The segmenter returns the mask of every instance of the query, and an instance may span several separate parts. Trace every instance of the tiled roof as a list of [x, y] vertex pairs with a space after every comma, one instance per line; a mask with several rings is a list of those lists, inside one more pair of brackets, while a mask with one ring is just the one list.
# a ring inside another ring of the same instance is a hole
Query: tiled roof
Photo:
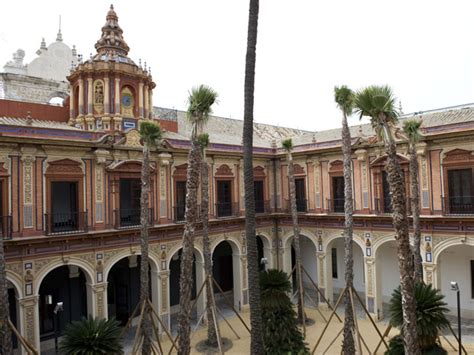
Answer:
[[28, 124], [28, 119], [24, 118], [0, 117], [0, 125], [17, 126], [33, 127], [42, 128], [47, 128], [67, 130], [81, 131], [81, 129], [71, 126], [70, 126], [65, 122], [49, 121], [43, 120], [31, 119], [31, 124]]

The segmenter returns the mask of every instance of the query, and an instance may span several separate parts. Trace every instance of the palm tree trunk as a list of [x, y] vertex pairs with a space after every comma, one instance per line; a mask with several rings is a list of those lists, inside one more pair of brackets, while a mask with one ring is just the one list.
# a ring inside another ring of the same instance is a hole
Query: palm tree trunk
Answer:
[[[140, 207], [141, 207], [140, 216], [141, 229], [140, 234], [141, 257], [140, 270], [140, 304], [146, 303], [150, 296], [149, 293], [149, 270], [148, 235], [149, 211], [149, 199], [150, 181], [149, 160], [150, 148], [148, 143], [145, 139], [143, 146], [143, 161], [141, 175], [141, 185]], [[144, 338], [142, 348], [142, 355], [147, 355], [151, 354], [151, 323], [147, 313], [149, 313], [148, 304], [145, 307], [145, 316], [143, 317], [142, 330], [142, 334]]]
[[420, 207], [419, 184], [418, 173], [419, 169], [418, 158], [415, 145], [410, 143], [410, 161], [409, 165], [411, 180], [411, 192], [412, 198], [411, 202], [412, 210], [413, 226], [414, 248], [413, 246], [414, 266], [414, 279], [415, 283], [421, 283], [423, 280], [423, 274], [422, 261], [420, 249], [421, 240], [420, 223]]
[[288, 168], [289, 185], [290, 199], [290, 206], [292, 218], [294, 239], [293, 238], [293, 243], [295, 251], [296, 263], [296, 278], [298, 293], [298, 320], [301, 324], [303, 322], [304, 302], [304, 290], [302, 286], [301, 260], [300, 237], [299, 233], [300, 231], [298, 222], [298, 218], [296, 202], [296, 190], [294, 174], [294, 168], [292, 156], [291, 152], [287, 152]]
[[204, 260], [204, 265], [206, 289], [207, 324], [208, 346], [217, 347], [217, 336], [213, 321], [212, 322], [213, 316], [212, 307], [214, 307], [212, 294], [213, 290], [212, 283], [209, 281], [212, 276], [212, 257], [210, 249], [208, 220], [209, 216], [209, 188], [208, 167], [206, 159], [205, 149], [203, 152], [203, 159], [201, 165], [201, 210], [202, 230], [203, 236], [202, 236]]
[[5, 267], [6, 263], [4, 251], [4, 247], [3, 236], [0, 236], [0, 353], [7, 354], [12, 354], [13, 352], [11, 333], [10, 329], [8, 325], [9, 315], [8, 288], [7, 286], [6, 271]]
[[244, 124], [243, 128], [244, 174], [245, 206], [245, 226], [247, 250], [247, 256], [248, 284], [251, 330], [252, 328], [251, 336], [250, 353], [253, 355], [259, 355], [264, 354], [263, 329], [260, 299], [258, 256], [256, 237], [255, 214], [254, 186], [253, 173], [253, 120], [256, 54], [256, 49], [258, 26], [259, 0], [250, 0], [246, 59], [244, 93]]
[[[342, 123], [342, 140], [343, 162], [345, 209], [345, 229], [344, 234], [345, 258], [345, 276], [346, 288], [353, 288], [353, 217], [352, 178], [351, 137], [346, 115], [344, 112]], [[343, 351], [345, 355], [351, 355], [355, 353], [355, 347], [353, 334], [354, 328], [354, 316], [349, 292], [345, 293], [345, 313], [344, 324]]]
[[385, 149], [388, 157], [386, 167], [391, 196], [393, 224], [396, 232], [395, 237], [397, 241], [397, 252], [399, 261], [400, 277], [400, 283], [402, 299], [403, 321], [402, 333], [403, 333], [405, 353], [412, 355], [418, 355], [421, 353], [418, 341], [416, 322], [416, 307], [414, 291], [414, 286], [412, 261], [412, 252], [409, 241], [409, 225], [407, 215], [403, 173], [397, 158], [396, 150], [396, 146], [386, 120], [385, 115], [381, 114], [379, 118], [383, 128]]
[[191, 295], [193, 280], [193, 260], [194, 238], [197, 210], [197, 191], [199, 183], [199, 176], [201, 160], [201, 156], [199, 144], [196, 139], [196, 135], [193, 134], [191, 142], [191, 149], [189, 153], [186, 188], [187, 190], [186, 201], [185, 218], [186, 222], [183, 235], [181, 261], [180, 284], [180, 309], [178, 319], [178, 353], [181, 355], [188, 355], [190, 352], [190, 340], [191, 300]]

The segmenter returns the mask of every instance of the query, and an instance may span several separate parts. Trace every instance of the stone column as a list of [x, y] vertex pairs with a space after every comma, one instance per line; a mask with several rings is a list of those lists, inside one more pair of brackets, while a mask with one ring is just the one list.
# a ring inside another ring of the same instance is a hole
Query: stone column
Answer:
[[70, 116], [68, 124], [72, 126], [73, 124], [74, 126], [75, 118], [75, 113], [74, 109], [75, 105], [74, 90], [74, 88], [71, 84], [70, 91], [70, 102], [69, 100], [70, 108]]
[[122, 119], [120, 109], [120, 78], [115, 78], [115, 92], [114, 113], [114, 120], [113, 129], [117, 131], [121, 131], [121, 127]]
[[20, 319], [20, 327], [19, 331], [32, 346], [40, 352], [40, 335], [39, 316], [39, 312], [38, 305], [39, 297], [40, 296], [36, 295], [18, 299]]
[[107, 309], [107, 288], [108, 282], [104, 282], [93, 285], [88, 285], [88, 288], [90, 288], [92, 295], [92, 301], [94, 316], [100, 318], [108, 318]]
[[[161, 318], [164, 324], [170, 329], [171, 325], [170, 316], [170, 310], [169, 287], [169, 278], [170, 274], [169, 270], [164, 270], [159, 272], [158, 276], [159, 278], [159, 283], [161, 287], [161, 291], [160, 296], [161, 302], [159, 303], [159, 307], [158, 311]], [[161, 328], [160, 329], [162, 332]]]
[[153, 117], [153, 91], [151, 87], [149, 90], [149, 118], [152, 119]]
[[[318, 286], [324, 295], [327, 300], [331, 302], [333, 301], [332, 288], [332, 276], [327, 272], [331, 270], [328, 264], [328, 260], [331, 259], [326, 257], [326, 252], [316, 252], [318, 263], [317, 271], [318, 273]], [[320, 300], [320, 305], [327, 307], [326, 302]]]
[[144, 98], [145, 103], [144, 112], [144, 116], [145, 118], [149, 118], [149, 92], [148, 85], [146, 85], [144, 86], [144, 90], [145, 100]]
[[144, 84], [145, 83], [141, 82], [139, 84], [138, 101], [139, 113], [139, 117], [141, 120], [144, 116], [143, 99], [144, 101], [143, 94]]
[[77, 116], [82, 117], [84, 114], [84, 86], [83, 79], [79, 78], [81, 79], [78, 79], [79, 90], [78, 97], [79, 115]]
[[104, 79], [104, 115], [109, 115], [110, 111], [110, 81], [108, 76], [105, 76]]
[[373, 318], [378, 319], [379, 301], [381, 305], [382, 296], [381, 293], [377, 292], [376, 281], [375, 272], [376, 274], [376, 263], [374, 257], [364, 257], [365, 269], [365, 283], [366, 305], [367, 309]]
[[168, 186], [167, 182], [169, 181], [168, 176], [168, 168], [170, 164], [171, 155], [167, 153], [160, 153], [159, 156], [159, 217], [160, 221], [168, 221], [168, 215], [170, 215], [168, 212], [168, 190], [167, 186]]
[[88, 84], [87, 89], [88, 87], [87, 96], [87, 112], [88, 116], [94, 115], [93, 114], [93, 81], [92, 77], [90, 77], [86, 79]]
[[21, 158], [23, 170], [23, 223], [22, 227], [26, 229], [34, 227], [33, 220], [34, 198], [34, 194], [35, 190], [34, 187], [35, 183], [34, 176], [34, 170], [35, 156], [33, 155], [36, 151], [36, 147], [31, 150], [31, 148], [24, 147], [22, 150], [22, 156]]
[[240, 311], [243, 307], [248, 305], [248, 289], [247, 258], [247, 254], [235, 254], [233, 253], [232, 257], [233, 261], [234, 279], [234, 288], [233, 292], [234, 296], [234, 307]]

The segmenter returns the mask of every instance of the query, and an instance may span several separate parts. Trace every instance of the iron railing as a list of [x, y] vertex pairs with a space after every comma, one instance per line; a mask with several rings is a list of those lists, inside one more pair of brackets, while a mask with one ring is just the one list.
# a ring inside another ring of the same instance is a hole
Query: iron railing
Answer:
[[270, 205], [270, 201], [266, 200], [255, 200], [255, 213], [259, 214], [263, 214], [270, 213], [271, 211]]
[[[115, 229], [126, 228], [130, 228], [137, 227], [141, 226], [140, 218], [141, 210], [139, 209], [114, 209], [115, 221]], [[153, 213], [153, 209], [149, 207], [149, 222], [148, 220], [149, 225], [153, 225], [154, 220]]]
[[[374, 212], [377, 214], [390, 214], [394, 211], [392, 207], [391, 202], [383, 201], [383, 204], [380, 198], [375, 198], [374, 201]], [[411, 198], [407, 198], [406, 201], [406, 207], [407, 215], [411, 215], [412, 213]]]
[[44, 216], [44, 225], [46, 235], [53, 235], [68, 234], [79, 233], [88, 231], [88, 218], [87, 211], [83, 212], [73, 212], [51, 213], [46, 213]]
[[239, 205], [238, 203], [226, 202], [218, 202], [215, 204], [216, 212], [216, 217], [235, 217], [239, 215]]
[[[296, 199], [296, 208], [298, 213], [306, 213], [307, 211], [307, 199]], [[285, 205], [285, 209], [287, 213], [291, 213], [291, 205], [290, 200], [286, 199], [285, 201], [286, 207]]]
[[10, 216], [0, 216], [0, 231], [1, 235], [0, 237], [4, 239], [4, 240], [11, 239], [12, 237], [12, 217]]
[[[185, 214], [186, 206], [184, 205], [173, 206], [173, 219], [175, 223], [185, 222]], [[201, 216], [201, 205], [198, 204], [197, 207], [197, 211], [196, 218], [199, 220]]]
[[333, 199], [327, 199], [327, 204], [328, 212], [331, 213], [344, 213], [345, 211], [345, 205], [344, 207], [345, 199], [343, 198], [335, 198]]
[[474, 196], [454, 196], [446, 197], [442, 196], [441, 198], [442, 202], [442, 206], [443, 214], [448, 215], [474, 215]]

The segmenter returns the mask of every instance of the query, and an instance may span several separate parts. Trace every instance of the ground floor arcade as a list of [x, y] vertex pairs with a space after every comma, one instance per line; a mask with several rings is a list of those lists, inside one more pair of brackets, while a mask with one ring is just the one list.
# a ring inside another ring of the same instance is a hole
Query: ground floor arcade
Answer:
[[[128, 319], [137, 305], [139, 288], [140, 250], [138, 245], [125, 247], [12, 262], [7, 264], [7, 272], [10, 288], [9, 295], [12, 320], [23, 335], [37, 347], [52, 337], [55, 329], [60, 333], [68, 322], [88, 316], [115, 317], [123, 323]], [[394, 236], [385, 233], [357, 232], [354, 239], [354, 287], [365, 301], [368, 309], [378, 319], [384, 319], [384, 305], [389, 299], [394, 288], [398, 286], [398, 261]], [[449, 290], [449, 281], [457, 281], [461, 289], [461, 305], [464, 317], [473, 317], [472, 268], [474, 249], [474, 237], [441, 236], [424, 236], [422, 245], [425, 281], [433, 284], [442, 290], [450, 308], [454, 310], [456, 303], [455, 294]], [[319, 230], [302, 228], [301, 233], [302, 265], [306, 272], [303, 281], [305, 288], [311, 289], [313, 281], [319, 287], [327, 299], [334, 302], [336, 296], [344, 286], [344, 243], [340, 230]], [[211, 249], [213, 257], [213, 276], [224, 293], [215, 289], [216, 297], [227, 297], [239, 311], [246, 308], [248, 301], [247, 257], [243, 230], [230, 233], [211, 235]], [[180, 298], [179, 289], [181, 246], [180, 239], [150, 245], [150, 292], [152, 303], [169, 329], [174, 328]], [[282, 227], [278, 239], [274, 238], [271, 227], [259, 230], [258, 244], [261, 268], [280, 268], [290, 273], [295, 262], [292, 250], [292, 228]], [[193, 275], [194, 280], [193, 293], [194, 299], [204, 280], [204, 266], [201, 240], [197, 239], [195, 245]], [[204, 308], [205, 297], [202, 293], [196, 301], [195, 315], [201, 314]], [[64, 303], [56, 324], [53, 311], [58, 302]]]

